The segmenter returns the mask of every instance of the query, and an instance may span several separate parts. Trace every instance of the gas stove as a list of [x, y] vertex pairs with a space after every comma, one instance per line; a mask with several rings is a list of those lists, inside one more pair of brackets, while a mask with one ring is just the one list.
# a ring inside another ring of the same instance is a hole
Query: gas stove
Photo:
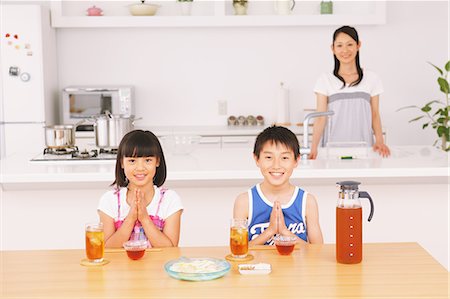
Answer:
[[75, 145], [75, 147], [63, 148], [45, 148], [42, 154], [40, 154], [33, 158], [30, 162], [59, 162], [66, 161], [70, 162], [79, 161], [87, 161], [85, 162], [95, 161], [99, 162], [103, 161], [111, 163], [111, 162], [115, 162], [117, 154], [117, 149], [98, 149], [84, 150], [80, 151]]

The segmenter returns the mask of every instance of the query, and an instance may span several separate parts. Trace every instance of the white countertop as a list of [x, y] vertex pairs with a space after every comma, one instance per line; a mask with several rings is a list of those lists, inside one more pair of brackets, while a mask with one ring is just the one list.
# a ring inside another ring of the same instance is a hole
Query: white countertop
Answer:
[[[382, 158], [370, 150], [367, 155], [351, 160], [342, 160], [323, 151], [319, 153], [320, 158], [316, 160], [301, 161], [297, 169], [293, 172], [292, 179], [315, 184], [327, 183], [331, 181], [351, 179], [365, 179], [365, 182], [388, 183], [394, 182], [407, 183], [423, 182], [428, 183], [444, 183], [449, 181], [449, 155], [431, 146], [391, 146], [392, 156], [388, 158]], [[26, 189], [65, 188], [70, 185], [83, 187], [96, 186], [106, 187], [113, 182], [115, 161], [77, 161], [33, 162], [28, 161], [35, 155], [12, 155], [1, 160], [1, 168], [0, 183], [4, 190], [22, 188]], [[185, 186], [205, 186], [244, 185], [261, 180], [262, 177], [252, 157], [251, 149], [243, 148], [217, 149], [202, 149], [196, 150], [189, 155], [180, 156], [167, 154], [166, 158], [168, 173], [166, 184], [172, 186], [180, 185]]]

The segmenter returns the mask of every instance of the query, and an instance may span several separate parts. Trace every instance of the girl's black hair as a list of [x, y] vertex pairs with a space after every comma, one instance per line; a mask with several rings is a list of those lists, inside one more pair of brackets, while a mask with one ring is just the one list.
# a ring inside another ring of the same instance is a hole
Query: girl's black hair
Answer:
[[[346, 26], [342, 26], [335, 31], [333, 35], [333, 46], [336, 39], [336, 38], [340, 33], [344, 33], [350, 36], [357, 44], [359, 43], [359, 39], [358, 34], [355, 28], [354, 27]], [[357, 71], [358, 75], [358, 79], [350, 84], [350, 86], [355, 86], [359, 84], [363, 78], [363, 71], [360, 65], [359, 53], [359, 49], [355, 57]], [[345, 86], [345, 81], [338, 73], [340, 67], [340, 63], [335, 54], [334, 57], [334, 69], [333, 73], [339, 80], [343, 82], [343, 84], [342, 88], [346, 87]]]
[[299, 147], [299, 142], [296, 135], [292, 131], [285, 127], [273, 125], [273, 126], [269, 127], [265, 129], [257, 136], [254, 147], [253, 154], [259, 159], [262, 149], [265, 143], [269, 141], [276, 144], [280, 144], [285, 145], [288, 149], [292, 150], [296, 159], [300, 156]]
[[128, 184], [122, 165], [122, 161], [124, 157], [155, 157], [159, 158], [159, 166], [157, 167], [155, 176], [153, 180], [154, 184], [159, 187], [163, 185], [165, 181], [167, 173], [165, 160], [161, 145], [157, 137], [152, 132], [140, 130], [133, 130], [125, 135], [120, 142], [117, 155], [115, 173], [115, 180], [111, 185], [117, 185], [117, 187], [126, 187]]

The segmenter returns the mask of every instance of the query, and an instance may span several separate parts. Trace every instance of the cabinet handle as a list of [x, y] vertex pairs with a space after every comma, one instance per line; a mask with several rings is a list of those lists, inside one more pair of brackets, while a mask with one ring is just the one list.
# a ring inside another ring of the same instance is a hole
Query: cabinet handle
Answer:
[[229, 140], [225, 139], [222, 141], [225, 143], [248, 143], [249, 141], [249, 139], [233, 139]]
[[220, 142], [220, 140], [218, 139], [214, 140], [200, 140], [200, 142], [198, 143], [203, 144], [219, 144]]

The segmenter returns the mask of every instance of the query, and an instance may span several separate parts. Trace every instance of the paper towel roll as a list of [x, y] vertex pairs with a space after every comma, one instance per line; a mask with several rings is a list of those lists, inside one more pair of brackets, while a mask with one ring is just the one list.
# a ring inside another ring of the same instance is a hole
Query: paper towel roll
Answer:
[[288, 89], [284, 87], [284, 83], [282, 82], [281, 81], [276, 102], [276, 111], [277, 115], [276, 118], [276, 123], [279, 124], [283, 124], [287, 125], [290, 123], [289, 110], [289, 91]]

